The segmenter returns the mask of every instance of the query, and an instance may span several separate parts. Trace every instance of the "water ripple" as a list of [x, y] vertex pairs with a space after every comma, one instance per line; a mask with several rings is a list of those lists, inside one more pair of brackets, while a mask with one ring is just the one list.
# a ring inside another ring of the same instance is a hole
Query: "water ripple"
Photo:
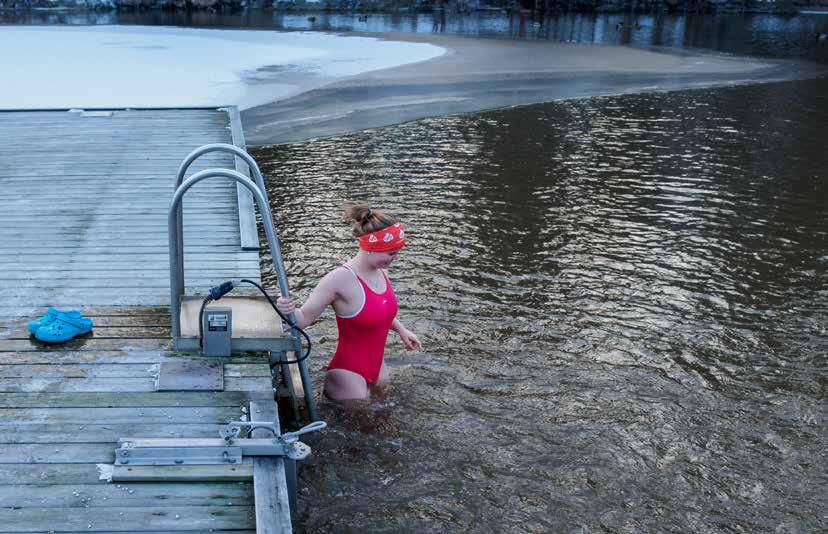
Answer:
[[[400, 316], [422, 336], [424, 352], [406, 356], [398, 341], [389, 344], [387, 356], [395, 378], [383, 394], [354, 413], [322, 401], [320, 409], [335, 431], [315, 438], [316, 457], [302, 474], [301, 529], [314, 532], [363, 529], [444, 532], [818, 531], [828, 528], [821, 511], [826, 477], [819, 461], [825, 449], [824, 410], [828, 340], [828, 194], [825, 189], [828, 154], [823, 147], [828, 80], [580, 100], [466, 116], [426, 120], [337, 138], [257, 150], [283, 237], [290, 279], [301, 299], [327, 270], [349, 258], [355, 243], [338, 219], [343, 199], [363, 199], [399, 214], [410, 229], [411, 243], [391, 272], [401, 303]], [[320, 342], [312, 366], [317, 386], [335, 341], [331, 315], [313, 330]], [[265, 262], [265, 280], [274, 281]]]

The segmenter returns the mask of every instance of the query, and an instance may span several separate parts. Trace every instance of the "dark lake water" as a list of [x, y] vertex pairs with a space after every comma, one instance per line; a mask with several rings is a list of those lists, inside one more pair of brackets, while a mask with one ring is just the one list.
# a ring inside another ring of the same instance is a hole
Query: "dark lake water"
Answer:
[[[825, 398], [828, 339], [828, 158], [824, 132], [828, 119], [828, 79], [720, 89], [594, 98], [457, 117], [432, 119], [325, 140], [255, 150], [267, 178], [292, 282], [302, 298], [328, 269], [346, 260], [356, 247], [338, 219], [343, 198], [364, 199], [399, 214], [409, 227], [410, 244], [391, 272], [401, 303], [400, 317], [423, 338], [424, 351], [406, 355], [397, 341], [386, 351], [394, 381], [380, 396], [350, 412], [320, 399], [320, 413], [332, 427], [314, 438], [315, 456], [302, 472], [300, 531], [315, 532], [825, 532]], [[323, 370], [335, 346], [335, 327], [331, 316], [314, 328], [319, 350], [311, 367], [320, 390]]]

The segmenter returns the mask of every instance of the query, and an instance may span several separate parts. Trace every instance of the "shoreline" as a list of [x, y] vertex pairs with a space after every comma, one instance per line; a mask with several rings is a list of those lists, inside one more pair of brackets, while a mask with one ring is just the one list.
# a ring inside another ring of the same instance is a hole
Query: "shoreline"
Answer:
[[576, 44], [466, 36], [400, 33], [337, 32], [341, 36], [373, 37], [385, 40], [432, 44], [446, 49], [447, 53], [429, 60], [365, 73], [315, 87], [308, 81], [308, 89], [291, 97], [241, 111], [248, 146], [261, 146], [300, 142], [429, 118], [479, 112], [566, 99], [646, 92], [656, 92], [813, 78], [828, 74], [828, 68], [810, 62], [734, 56], [683, 49], [646, 49], [614, 45]]
[[[174, 12], [200, 11], [204, 12], [225, 10], [230, 13], [250, 11], [269, 11], [281, 14], [313, 15], [336, 14], [380, 15], [399, 15], [406, 14], [423, 15], [436, 14], [459, 15], [495, 13], [533, 18], [555, 17], [556, 13], [522, 8], [518, 9], [501, 6], [466, 7], [461, 11], [437, 7], [418, 7], [400, 6], [392, 8], [384, 7], [368, 7], [361, 9], [309, 3], [302, 5], [275, 3], [267, 6], [257, 2], [246, 3], [239, 0], [203, 0], [199, 2], [184, 2], [169, 0], [152, 3], [151, 7], [135, 1], [107, 0], [93, 0], [81, 6], [71, 0], [49, 0], [42, 3], [36, 1], [27, 6], [0, 6], [0, 12], [28, 11], [43, 12], [71, 11], [76, 12], [137, 12], [148, 9], [159, 9]], [[766, 14], [783, 16], [807, 13], [825, 14], [826, 8], [788, 5], [747, 6], [736, 8], [723, 5], [714, 8], [708, 7], [702, 10], [701, 14], [711, 15], [722, 14]], [[637, 15], [651, 13], [647, 8], [635, 9], [631, 12], [623, 2], [606, 1], [601, 4], [592, 6], [583, 5], [576, 9], [564, 10], [564, 14], [582, 14], [613, 15], [630, 13]], [[666, 6], [664, 13], [669, 15], [682, 14], [686, 0], [682, 0], [671, 6]]]

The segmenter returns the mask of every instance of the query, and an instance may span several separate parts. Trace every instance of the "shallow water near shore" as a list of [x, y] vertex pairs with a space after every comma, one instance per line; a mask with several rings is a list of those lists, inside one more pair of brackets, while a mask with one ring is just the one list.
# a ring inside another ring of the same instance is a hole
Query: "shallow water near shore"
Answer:
[[[828, 121], [828, 79], [718, 89], [594, 98], [416, 122], [324, 140], [254, 150], [266, 176], [291, 280], [301, 300], [328, 269], [346, 260], [355, 248], [338, 218], [343, 198], [365, 199], [400, 215], [409, 227], [410, 244], [390, 272], [401, 303], [400, 318], [422, 337], [424, 351], [406, 355], [397, 340], [386, 350], [393, 382], [369, 402], [348, 410], [320, 399], [320, 412], [331, 428], [311, 438], [315, 456], [301, 471], [299, 531], [552, 532], [817, 532], [828, 528], [824, 515], [825, 377], [828, 342], [828, 199], [823, 127]], [[311, 368], [319, 391], [325, 365], [335, 347], [335, 326], [330, 315], [312, 329], [317, 348]], [[266, 260], [264, 279], [274, 282]]]

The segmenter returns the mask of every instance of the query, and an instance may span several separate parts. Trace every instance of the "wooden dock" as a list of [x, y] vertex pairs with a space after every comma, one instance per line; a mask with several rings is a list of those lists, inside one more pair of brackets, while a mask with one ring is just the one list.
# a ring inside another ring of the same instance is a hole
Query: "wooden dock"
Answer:
[[[193, 149], [211, 142], [239, 143], [237, 115], [225, 110], [127, 110], [110, 112], [0, 112], [0, 196], [6, 207], [0, 214], [0, 267], [3, 271], [0, 304], [0, 532], [289, 532], [291, 528], [284, 466], [281, 459], [246, 460], [239, 466], [206, 466], [198, 478], [185, 466], [157, 467], [156, 482], [109, 482], [102, 477], [113, 464], [118, 438], [184, 438], [217, 437], [219, 428], [230, 420], [278, 420], [266, 354], [209, 360], [223, 364], [223, 390], [211, 391], [155, 391], [161, 365], [199, 357], [170, 353], [169, 278], [167, 248], [167, 211], [179, 162]], [[188, 293], [200, 294], [213, 285], [232, 277], [260, 278], [258, 252], [243, 249], [236, 186], [227, 181], [211, 180], [194, 188], [184, 203], [186, 280]], [[78, 308], [95, 321], [93, 333], [59, 345], [45, 345], [30, 338], [25, 326], [49, 307]], [[234, 167], [233, 157], [214, 153], [199, 159], [190, 172], [209, 167]]]
[[[209, 143], [234, 143], [228, 112], [215, 110], [136, 110], [107, 112], [0, 112], [0, 265], [6, 282], [0, 290], [0, 305], [25, 311], [44, 306], [86, 306], [156, 305], [169, 303], [169, 281], [167, 213], [179, 164], [194, 149]], [[242, 249], [236, 184], [213, 178], [194, 187], [184, 199], [185, 274], [188, 288], [198, 294], [219, 282], [234, 277], [260, 278], [258, 252]], [[235, 168], [233, 156], [212, 152], [195, 161], [189, 174], [211, 167]]]

